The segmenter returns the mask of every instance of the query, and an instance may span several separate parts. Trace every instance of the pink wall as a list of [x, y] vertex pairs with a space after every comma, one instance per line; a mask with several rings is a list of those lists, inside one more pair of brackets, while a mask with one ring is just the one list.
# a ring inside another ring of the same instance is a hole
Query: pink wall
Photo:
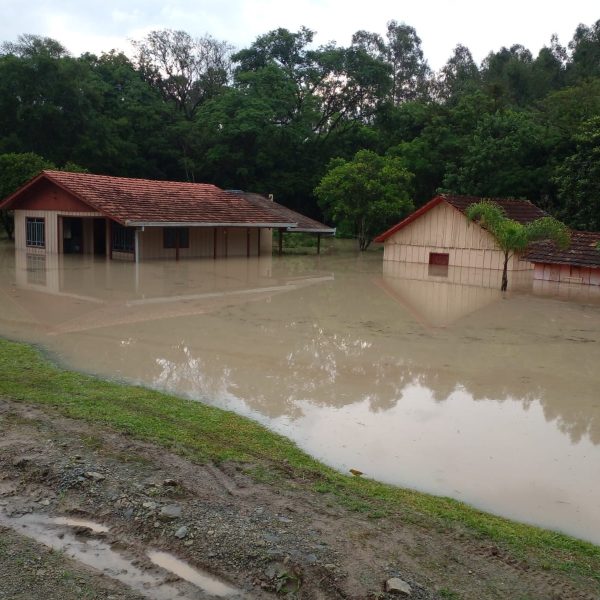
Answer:
[[563, 265], [543, 263], [536, 263], [534, 267], [534, 279], [548, 281], [553, 281], [582, 284], [587, 285], [600, 285], [600, 268], [583, 267], [571, 265]]

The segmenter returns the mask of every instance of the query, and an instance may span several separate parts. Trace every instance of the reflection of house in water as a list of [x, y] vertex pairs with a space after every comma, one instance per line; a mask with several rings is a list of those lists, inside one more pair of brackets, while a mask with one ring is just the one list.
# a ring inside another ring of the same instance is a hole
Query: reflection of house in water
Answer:
[[501, 273], [497, 270], [454, 267], [390, 261], [384, 261], [383, 278], [378, 284], [406, 308], [419, 322], [434, 327], [445, 327], [459, 319], [501, 299], [500, 285]]
[[[162, 261], [141, 264], [111, 263], [89, 257], [72, 257], [57, 255], [34, 255], [19, 251], [15, 253], [15, 288], [5, 290], [15, 311], [12, 318], [33, 325], [41, 325], [50, 333], [56, 334], [76, 332], [117, 325], [206, 313], [227, 306], [268, 299], [275, 295], [334, 279], [332, 274], [315, 272], [305, 275], [279, 275], [273, 272], [273, 262], [270, 256], [251, 259], [235, 259], [200, 262], [180, 263], [175, 270], [172, 265]], [[5, 313], [4, 320], [11, 319], [11, 314]]]

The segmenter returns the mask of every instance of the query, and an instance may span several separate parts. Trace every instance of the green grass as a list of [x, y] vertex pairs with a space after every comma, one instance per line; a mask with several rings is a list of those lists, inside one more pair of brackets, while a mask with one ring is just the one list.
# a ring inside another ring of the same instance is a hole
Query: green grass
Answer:
[[62, 369], [45, 358], [33, 347], [0, 339], [0, 396], [51, 407], [64, 415], [111, 428], [143, 440], [153, 442], [200, 463], [230, 461], [245, 464], [248, 472], [258, 479], [274, 485], [299, 486], [326, 495], [333, 501], [374, 518], [384, 518], [391, 513], [408, 522], [446, 532], [458, 531], [492, 543], [539, 568], [563, 571], [600, 580], [600, 547], [565, 535], [514, 522], [479, 511], [452, 499], [432, 496], [383, 484], [367, 479], [347, 476], [323, 465], [298, 449], [292, 442], [245, 418], [229, 412], [141, 387], [125, 385]]

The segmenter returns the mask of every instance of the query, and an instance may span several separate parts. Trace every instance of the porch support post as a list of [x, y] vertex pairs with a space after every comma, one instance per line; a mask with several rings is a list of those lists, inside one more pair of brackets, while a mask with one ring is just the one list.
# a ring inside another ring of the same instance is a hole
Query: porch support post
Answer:
[[215, 226], [213, 229], [213, 259], [217, 259], [217, 229]]
[[112, 260], [113, 258], [113, 227], [112, 220], [108, 219], [108, 235], [109, 255], [109, 259]]
[[317, 254], [320, 255], [321, 243], [321, 233], [317, 234]]
[[258, 228], [257, 231], [258, 235], [257, 236], [257, 256], [260, 257], [261, 253], [261, 235], [262, 229]]
[[175, 230], [175, 255], [176, 261], [179, 261], [180, 257], [180, 245], [179, 234], [179, 230], [177, 227]]
[[278, 252], [279, 256], [282, 256], [283, 248], [283, 228], [279, 228], [278, 247]]
[[250, 236], [251, 232], [250, 228], [247, 228], [246, 231], [246, 244], [247, 256], [249, 259], [250, 255]]
[[224, 228], [225, 242], [225, 258], [229, 257], [228, 256], [228, 229], [226, 228]]
[[134, 232], [134, 261], [137, 265], [139, 262], [139, 230], [136, 228]]

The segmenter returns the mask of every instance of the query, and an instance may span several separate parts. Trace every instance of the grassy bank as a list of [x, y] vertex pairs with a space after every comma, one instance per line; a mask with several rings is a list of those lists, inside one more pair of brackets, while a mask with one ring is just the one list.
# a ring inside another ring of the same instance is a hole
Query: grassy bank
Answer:
[[600, 547], [560, 534], [513, 522], [478, 511], [452, 499], [436, 497], [341, 474], [319, 463], [301, 451], [290, 441], [249, 420], [229, 412], [140, 387], [124, 385], [65, 370], [53, 364], [30, 346], [0, 339], [0, 396], [30, 403], [52, 407], [64, 415], [111, 428], [138, 438], [158, 444], [198, 462], [234, 461], [244, 463], [254, 476], [278, 485], [299, 486], [330, 495], [332, 500], [374, 517], [384, 517], [388, 514], [399, 515], [404, 521], [417, 522], [423, 526], [452, 531], [459, 529], [467, 534], [497, 544], [518, 558], [527, 559], [533, 566], [596, 578], [600, 583]]

